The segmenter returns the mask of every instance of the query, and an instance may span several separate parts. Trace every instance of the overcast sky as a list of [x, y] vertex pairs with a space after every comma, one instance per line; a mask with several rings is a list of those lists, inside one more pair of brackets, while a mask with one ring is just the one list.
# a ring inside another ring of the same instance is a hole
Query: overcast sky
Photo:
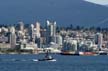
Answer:
[[92, 2], [98, 4], [104, 5], [108, 5], [108, 0], [84, 0], [87, 1]]

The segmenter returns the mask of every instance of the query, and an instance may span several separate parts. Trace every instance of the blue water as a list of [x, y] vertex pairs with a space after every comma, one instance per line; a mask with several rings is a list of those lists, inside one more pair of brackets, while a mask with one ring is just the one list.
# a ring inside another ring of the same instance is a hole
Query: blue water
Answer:
[[[42, 54], [40, 55], [0, 55], [0, 71], [108, 71], [108, 56], [64, 56], [55, 54], [51, 55], [58, 60], [54, 62], [43, 61], [45, 62], [40, 61], [42, 62], [36, 62], [31, 60], [41, 58], [45, 55]], [[13, 60], [18, 60], [16, 61]]]

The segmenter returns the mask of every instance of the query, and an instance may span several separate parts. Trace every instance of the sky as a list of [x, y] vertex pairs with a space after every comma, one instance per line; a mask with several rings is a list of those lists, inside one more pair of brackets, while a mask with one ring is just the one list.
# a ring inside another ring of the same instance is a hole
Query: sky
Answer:
[[86, 1], [98, 4], [103, 5], [108, 5], [108, 0], [84, 0]]

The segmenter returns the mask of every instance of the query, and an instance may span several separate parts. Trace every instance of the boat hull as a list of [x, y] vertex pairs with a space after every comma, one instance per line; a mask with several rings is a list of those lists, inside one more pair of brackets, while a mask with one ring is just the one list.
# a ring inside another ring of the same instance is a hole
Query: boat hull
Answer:
[[75, 55], [79, 56], [79, 53], [75, 52], [61, 52], [61, 55]]

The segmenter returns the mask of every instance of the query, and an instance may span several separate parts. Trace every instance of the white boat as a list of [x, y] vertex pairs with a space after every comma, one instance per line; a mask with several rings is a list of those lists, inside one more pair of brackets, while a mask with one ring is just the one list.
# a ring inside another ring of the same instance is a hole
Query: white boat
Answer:
[[56, 61], [56, 59], [55, 59], [50, 55], [49, 54], [48, 52], [47, 52], [44, 58], [40, 59], [35, 59], [32, 61]]
[[33, 59], [33, 61], [56, 61], [56, 59], [52, 58], [45, 58], [41, 59]]

